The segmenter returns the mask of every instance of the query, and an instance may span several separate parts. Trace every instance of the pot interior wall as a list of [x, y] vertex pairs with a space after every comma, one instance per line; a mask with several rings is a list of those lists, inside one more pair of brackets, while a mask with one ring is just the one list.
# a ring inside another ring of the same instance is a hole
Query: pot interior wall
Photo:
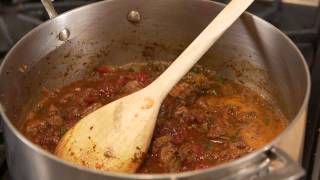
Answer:
[[[84, 77], [100, 64], [120, 65], [133, 62], [148, 62], [156, 60], [167, 61], [173, 61], [219, 11], [222, 8], [208, 1], [183, 0], [173, 1], [169, 0], [155, 1], [141, 0], [137, 1], [120, 0], [100, 2], [94, 5], [65, 14], [51, 21], [44, 24], [26, 37], [11, 51], [3, 65], [0, 79], [4, 86], [0, 87], [1, 102], [7, 114], [12, 122], [17, 125], [19, 117], [40, 97], [42, 86], [51, 89], [65, 85], [71, 82]], [[301, 106], [307, 90], [307, 74], [298, 52], [283, 35], [267, 24], [249, 15], [244, 15], [232, 27], [210, 50], [198, 63], [208, 67], [227, 77], [254, 89], [271, 102], [279, 106], [289, 120], [293, 119]], [[131, 10], [138, 10], [141, 14], [142, 19], [140, 23], [132, 24], [127, 19], [127, 13]], [[62, 42], [57, 39], [58, 32], [64, 28], [69, 28], [71, 35], [69, 42]], [[30, 97], [35, 97], [31, 102]]]

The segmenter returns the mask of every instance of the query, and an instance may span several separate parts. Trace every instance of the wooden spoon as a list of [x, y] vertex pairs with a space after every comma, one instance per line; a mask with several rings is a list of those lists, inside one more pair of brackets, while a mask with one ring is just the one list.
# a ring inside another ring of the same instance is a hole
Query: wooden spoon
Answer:
[[170, 66], [161, 76], [148, 86], [139, 91], [115, 101], [102, 107], [83, 118], [63, 136], [56, 149], [55, 154], [59, 157], [68, 161], [91, 168], [107, 171], [124, 172], [135, 172], [143, 160], [144, 155], [146, 154], [152, 137], [157, 117], [161, 103], [172, 88], [192, 67], [218, 39], [233, 23], [250, 5], [255, 0], [232, 0], [206, 28], [185, 50]]

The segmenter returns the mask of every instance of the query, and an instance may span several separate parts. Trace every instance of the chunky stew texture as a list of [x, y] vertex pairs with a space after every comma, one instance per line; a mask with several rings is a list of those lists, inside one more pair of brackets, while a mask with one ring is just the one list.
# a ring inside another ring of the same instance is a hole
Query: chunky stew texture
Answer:
[[[238, 158], [260, 147], [269, 142], [287, 126], [287, 121], [283, 114], [257, 94], [244, 86], [228, 80], [201, 66], [196, 66], [174, 87], [163, 103], [157, 120], [157, 124], [149, 151], [146, 155], [144, 162], [137, 173], [155, 173], [180, 172], [206, 168]], [[150, 63], [148, 64], [131, 64], [120, 67], [113, 67], [105, 65], [98, 66], [89, 77], [73, 83], [60, 89], [50, 90], [43, 88], [44, 97], [27, 115], [21, 129], [24, 135], [33, 142], [49, 152], [54, 152], [56, 146], [62, 136], [83, 117], [106, 104], [140, 89], [148, 85], [165, 70], [168, 64], [162, 63]]]

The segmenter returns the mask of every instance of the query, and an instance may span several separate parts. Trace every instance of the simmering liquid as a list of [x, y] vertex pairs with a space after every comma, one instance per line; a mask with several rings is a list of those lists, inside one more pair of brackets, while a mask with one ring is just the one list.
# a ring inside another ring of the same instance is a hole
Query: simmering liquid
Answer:
[[[158, 116], [157, 123], [149, 150], [142, 165], [137, 173], [155, 173], [180, 172], [206, 168], [238, 158], [268, 143], [278, 135], [288, 124], [287, 120], [279, 109], [272, 106], [261, 97], [253, 91], [241, 85], [217, 75], [212, 71], [200, 66], [196, 66], [173, 88], [163, 103]], [[21, 126], [21, 130], [28, 139], [49, 152], [53, 152], [62, 136], [82, 118], [102, 106], [124, 96], [132, 93], [148, 85], [166, 69], [169, 64], [159, 63], [151, 63], [147, 64], [132, 64], [121, 67], [115, 67], [104, 65], [100, 66], [88, 77], [61, 88], [50, 91], [44, 88], [43, 92], [45, 96], [38, 104], [33, 107], [25, 118], [25, 123]]]

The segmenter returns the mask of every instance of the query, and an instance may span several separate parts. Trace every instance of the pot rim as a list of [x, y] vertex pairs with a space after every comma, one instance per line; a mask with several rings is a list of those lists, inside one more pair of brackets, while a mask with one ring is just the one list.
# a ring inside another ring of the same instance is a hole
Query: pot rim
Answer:
[[[13, 133], [16, 136], [25, 144], [38, 153], [52, 160], [75, 169], [87, 172], [106, 176], [110, 176], [122, 178], [133, 179], [148, 179], [179, 178], [194, 176], [196, 175], [209, 173], [213, 171], [218, 171], [227, 167], [240, 165], [249, 160], [259, 156], [271, 148], [297, 123], [298, 119], [302, 117], [304, 111], [307, 107], [310, 96], [311, 82], [310, 74], [309, 69], [304, 57], [300, 51], [290, 38], [286, 35], [280, 30], [268, 22], [246, 11], [242, 16], [249, 16], [256, 20], [260, 23], [274, 31], [284, 37], [285, 39], [290, 45], [298, 54], [302, 62], [304, 70], [306, 74], [307, 79], [307, 86], [305, 95], [301, 106], [291, 122], [286, 129], [269, 143], [265, 145], [261, 148], [254, 151], [237, 159], [227, 162], [222, 163], [222, 164], [204, 169], [184, 172], [176, 173], [150, 174], [131, 174], [127, 173], [107, 172], [88, 168], [65, 161], [46, 151], [30, 141], [13, 125], [7, 116], [4, 108], [0, 101], [0, 112], [4, 122]], [[70, 10], [61, 14], [54, 19], [50, 19], [36, 27], [30, 31], [19, 40], [10, 50], [5, 57], [1, 65], [0, 70], [0, 77], [3, 72], [3, 68], [6, 63], [13, 52], [14, 49], [23, 44], [26, 38], [37, 31], [41, 30], [45, 26], [49, 24], [54, 20], [58, 18], [63, 18], [65, 14], [67, 14], [80, 11], [84, 11], [89, 8], [93, 8], [95, 6], [99, 6], [100, 4], [112, 2], [114, 0], [107, 0], [93, 3], [80, 7]], [[221, 7], [225, 6], [225, 4], [208, 0], [197, 0], [206, 3], [211, 3]]]

